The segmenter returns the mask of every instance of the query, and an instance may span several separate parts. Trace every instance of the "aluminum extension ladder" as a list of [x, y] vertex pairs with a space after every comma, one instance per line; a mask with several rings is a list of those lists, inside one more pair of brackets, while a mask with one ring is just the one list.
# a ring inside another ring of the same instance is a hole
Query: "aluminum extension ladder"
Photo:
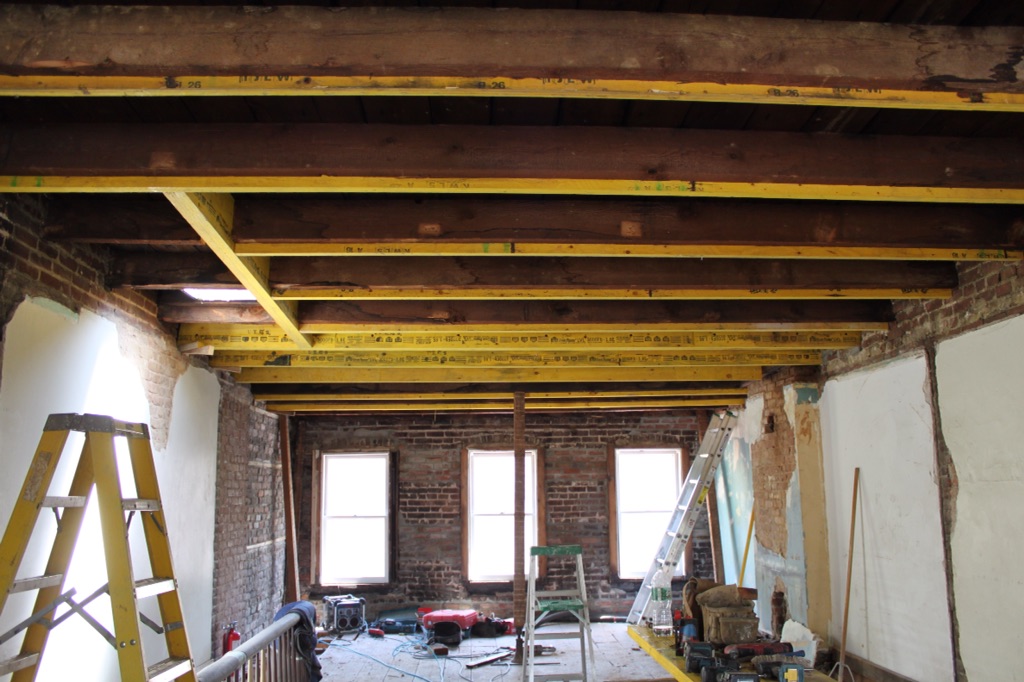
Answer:
[[[588, 651], [590, 670], [594, 667], [594, 652], [582, 557], [582, 548], [579, 544], [558, 546], [536, 546], [531, 548], [525, 637], [525, 682], [551, 680], [588, 680]], [[580, 643], [581, 670], [577, 672], [565, 672], [554, 674], [535, 674], [536, 640], [578, 639]], [[555, 557], [573, 563], [576, 584], [574, 588], [555, 590], [537, 590], [538, 565], [540, 557], [546, 557], [550, 563]], [[556, 612], [567, 612], [572, 614], [578, 623], [578, 631], [536, 632], [538, 620], [548, 614]]]
[[656, 578], [661, 578], [665, 585], [669, 584], [692, 532], [709, 489], [714, 483], [714, 477], [737, 417], [728, 411], [713, 416], [691, 467], [685, 479], [672, 516], [664, 535], [627, 618], [627, 623], [638, 624], [645, 621], [649, 626], [652, 606], [652, 594]]
[[[54, 414], [49, 417], [0, 545], [0, 613], [9, 594], [38, 589], [33, 614], [0, 637], [0, 644], [25, 631], [19, 655], [0, 663], [0, 675], [13, 673], [12, 682], [28, 682], [35, 679], [50, 630], [76, 613], [90, 623], [117, 652], [122, 682], [195, 682], [195, 668], [189, 648], [172, 561], [147, 426], [96, 415]], [[85, 599], [75, 601], [75, 589], [64, 590], [65, 579], [94, 483], [96, 494], [109, 582]], [[43, 576], [15, 578], [42, 508], [51, 508], [57, 520], [57, 530]], [[48, 496], [49, 488], [71, 431], [86, 433], [79, 461], [67, 497]], [[143, 526], [153, 577], [135, 581], [128, 541], [129, 524], [137, 512]], [[126, 438], [138, 498], [123, 498], [115, 454], [115, 437]], [[140, 632], [140, 621], [164, 636], [169, 658], [146, 667]], [[85, 605], [105, 593], [110, 593], [114, 631], [113, 635], [84, 609]], [[163, 626], [138, 611], [138, 599], [156, 595]], [[71, 609], [59, 617], [53, 617], [62, 603]]]

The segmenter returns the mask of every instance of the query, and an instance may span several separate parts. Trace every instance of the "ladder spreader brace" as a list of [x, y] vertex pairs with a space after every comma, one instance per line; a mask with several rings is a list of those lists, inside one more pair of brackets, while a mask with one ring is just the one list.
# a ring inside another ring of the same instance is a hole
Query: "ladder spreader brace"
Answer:
[[[117, 652], [122, 682], [195, 682], [195, 670], [184, 626], [184, 620], [173, 568], [147, 424], [123, 422], [101, 415], [54, 414], [49, 417], [0, 545], [0, 613], [11, 593], [38, 590], [33, 614], [0, 637], [0, 645], [25, 631], [19, 656], [0, 662], [0, 675], [15, 673], [12, 682], [34, 681], [50, 630], [75, 614], [85, 619]], [[108, 582], [80, 602], [73, 599], [76, 590], [63, 587], [84, 516], [85, 508], [95, 485]], [[52, 509], [58, 525], [43, 576], [15, 578], [43, 507]], [[85, 432], [85, 439], [68, 495], [56, 498], [47, 493], [71, 431]], [[134, 578], [128, 538], [128, 526], [136, 512], [140, 515], [153, 577], [139, 580]], [[116, 437], [126, 438], [138, 498], [123, 498], [114, 443]], [[146, 667], [139, 626], [140, 622], [165, 637], [168, 657]], [[85, 606], [103, 594], [109, 594], [113, 613], [113, 634], [86, 612]], [[155, 595], [163, 626], [138, 611], [138, 600]], [[70, 609], [62, 615], [48, 618], [62, 603]]]
[[737, 417], [729, 412], [713, 415], [684, 483], [668, 526], [627, 618], [629, 624], [650, 624], [652, 591], [656, 577], [665, 577], [665, 585], [670, 581], [690, 537], [709, 489], [714, 483], [714, 477]]

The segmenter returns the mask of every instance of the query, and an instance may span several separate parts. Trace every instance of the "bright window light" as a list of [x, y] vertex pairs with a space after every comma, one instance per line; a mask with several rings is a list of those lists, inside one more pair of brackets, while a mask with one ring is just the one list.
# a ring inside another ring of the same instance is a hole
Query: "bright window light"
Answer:
[[[470, 581], [504, 581], [513, 579], [514, 569], [514, 451], [469, 450], [469, 561], [468, 572]], [[526, 450], [525, 455], [525, 500], [524, 541], [527, 566], [529, 559], [528, 548], [537, 544], [537, 520], [535, 512], [537, 501], [536, 470], [536, 451]]]
[[325, 454], [323, 458], [322, 517], [320, 560], [321, 585], [350, 585], [372, 583], [386, 583], [389, 579], [389, 455], [385, 452], [378, 453]]
[[[629, 579], [644, 578], [663, 538], [678, 500], [681, 477], [681, 453], [679, 449], [667, 448], [663, 449], [617, 449], [615, 475], [617, 503], [617, 542], [619, 577]], [[684, 568], [681, 561], [676, 575], [682, 575]]]
[[256, 301], [255, 296], [246, 289], [228, 289], [184, 288], [184, 293], [197, 300], [208, 302], [226, 302], [249, 301]]

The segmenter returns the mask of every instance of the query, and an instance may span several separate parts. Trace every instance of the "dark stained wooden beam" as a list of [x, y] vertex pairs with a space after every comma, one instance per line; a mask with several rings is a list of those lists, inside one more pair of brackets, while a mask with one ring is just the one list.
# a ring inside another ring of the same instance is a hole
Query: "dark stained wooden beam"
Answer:
[[162, 195], [63, 195], [51, 197], [44, 229], [47, 238], [97, 244], [168, 246], [202, 246], [203, 242], [191, 227]]
[[561, 127], [442, 126], [217, 124], [122, 125], [57, 124], [51, 125], [0, 125], [0, 191], [151, 191], [155, 188], [218, 191], [377, 191], [448, 193], [506, 192], [511, 193], [656, 195], [668, 197], [705, 196], [757, 196], [767, 198], [842, 199], [1004, 203], [1024, 203], [1024, 140], [910, 137], [656, 129]]
[[[276, 258], [271, 266], [270, 279], [275, 296], [302, 299], [499, 299], [733, 298], [747, 296], [766, 298], [863, 298], [944, 297], [957, 282], [955, 268], [951, 263], [913, 262], [721, 259], [523, 258], [377, 257], [355, 258]], [[110, 285], [149, 289], [211, 288], [237, 285], [237, 281], [212, 254], [139, 253], [119, 259], [109, 281]]]
[[265, 13], [225, 7], [6, 7], [0, 15], [5, 40], [0, 51], [0, 72], [11, 75], [1, 82], [18, 94], [47, 89], [69, 95], [92, 93], [167, 94], [254, 94], [394, 91], [415, 94], [533, 95], [711, 99], [741, 101], [878, 103], [883, 106], [980, 106], [1005, 103], [1024, 92], [1019, 66], [1024, 33], [1020, 28], [973, 28], [782, 20], [746, 17], [600, 12], [440, 8], [346, 9], [279, 7]]
[[764, 246], [789, 247], [793, 252], [812, 246], [842, 254], [843, 249], [946, 248], [965, 252], [1024, 248], [1024, 208], [1015, 206], [942, 206], [893, 203], [812, 202], [697, 199], [610, 199], [595, 197], [422, 196], [318, 196], [240, 195], [236, 203], [234, 238], [239, 250], [270, 253], [316, 252], [317, 247], [357, 245], [357, 250], [338, 249], [338, 253], [376, 253], [401, 253], [404, 245], [482, 244], [492, 247], [484, 253], [508, 253], [521, 243], [610, 244], [630, 248], [646, 245], [711, 245], [727, 247], [751, 247], [749, 255], [764, 255]]
[[276, 258], [270, 276], [276, 295], [303, 298], [647, 298], [727, 298], [739, 295], [794, 297], [900, 298], [904, 295], [926, 295], [932, 290], [952, 288], [956, 283], [955, 268], [951, 263], [793, 260], [712, 259], [532, 258], [491, 258], [407, 257], [325, 258]]
[[[684, 326], [703, 329], [884, 329], [894, 317], [890, 301], [839, 300], [831, 301], [764, 301], [628, 301], [603, 302], [589, 301], [417, 301], [305, 302], [300, 308], [300, 322], [304, 332], [314, 333], [352, 329], [387, 330], [415, 328], [420, 329], [550, 327], [560, 330], [583, 328], [655, 329], [666, 326]], [[163, 292], [160, 299], [159, 314], [163, 322], [174, 323], [270, 324], [272, 319], [257, 305], [189, 302], [183, 294]]]
[[[241, 195], [236, 198], [233, 238], [239, 252], [251, 255], [317, 254], [322, 252], [359, 255], [443, 252], [465, 247], [464, 254], [495, 255], [531, 252], [549, 243], [567, 254], [601, 255], [603, 247], [630, 254], [645, 250], [657, 255], [661, 246], [679, 246], [720, 256], [766, 256], [766, 246], [779, 250], [779, 257], [914, 257], [995, 258], [1007, 250], [1024, 249], [1024, 208], [1014, 206], [934, 205], [879, 203], [636, 198], [400, 195]], [[203, 244], [194, 231], [161, 196], [137, 195], [54, 195], [48, 212], [46, 230], [49, 238], [92, 243], [178, 246]]]
[[731, 326], [770, 328], [787, 324], [797, 328], [804, 323], [819, 328], [879, 328], [893, 319], [891, 302], [887, 301], [840, 300], [830, 301], [742, 301], [620, 301], [608, 302], [586, 301], [418, 301], [308, 302], [303, 304], [300, 317], [304, 330], [312, 333], [361, 326], [380, 329], [431, 326], [441, 329], [463, 326], [542, 325], [562, 328], [627, 326], [643, 329], [666, 325], [694, 324], [704, 327]]

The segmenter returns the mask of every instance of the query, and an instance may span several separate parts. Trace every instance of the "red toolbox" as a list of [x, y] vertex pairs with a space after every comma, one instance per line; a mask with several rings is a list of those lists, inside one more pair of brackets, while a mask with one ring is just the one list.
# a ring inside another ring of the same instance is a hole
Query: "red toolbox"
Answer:
[[457, 610], [446, 609], [433, 611], [423, 615], [423, 624], [426, 629], [433, 629], [436, 623], [443, 622], [452, 622], [457, 623], [462, 630], [469, 630], [478, 620], [478, 613], [474, 610], [469, 609]]

